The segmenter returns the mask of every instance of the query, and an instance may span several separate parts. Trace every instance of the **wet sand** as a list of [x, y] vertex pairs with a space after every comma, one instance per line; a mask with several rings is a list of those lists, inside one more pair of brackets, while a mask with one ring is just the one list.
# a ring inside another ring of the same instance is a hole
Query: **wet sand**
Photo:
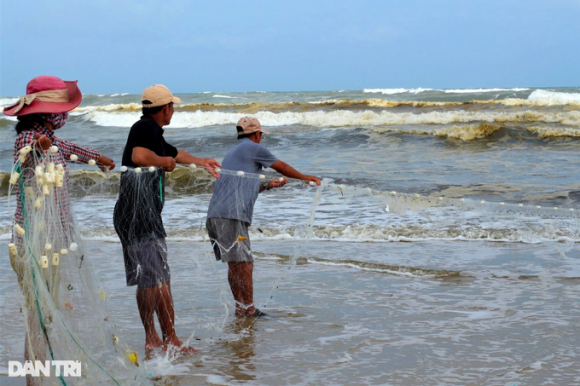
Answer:
[[[356, 243], [308, 242], [296, 251], [296, 243], [288, 241], [253, 242], [258, 258], [256, 263], [255, 290], [257, 304], [274, 318], [251, 320], [234, 318], [230, 292], [225, 280], [225, 264], [214, 262], [206, 243], [195, 242], [169, 242], [178, 334], [184, 339], [191, 335], [190, 344], [200, 350], [200, 354], [176, 359], [169, 365], [161, 353], [144, 364], [156, 385], [250, 384], [261, 385], [291, 384], [450, 385], [574, 384], [580, 380], [580, 366], [575, 359], [580, 345], [577, 300], [580, 293], [580, 279], [573, 274], [580, 267], [578, 252], [573, 249], [564, 260], [552, 245], [536, 245], [480, 242], [460, 243], [439, 241], [426, 243]], [[134, 289], [125, 287], [118, 243], [86, 242], [85, 249], [94, 257], [95, 275], [107, 284], [110, 312], [127, 340], [143, 356], [144, 336], [134, 300]], [[0, 262], [2, 299], [0, 363], [22, 357], [23, 324], [11, 322], [19, 317], [18, 292], [12, 272], [5, 259]], [[384, 269], [382, 261], [390, 266], [423, 268], [427, 274], [401, 269], [394, 273]], [[374, 265], [361, 266], [348, 262], [348, 254], [358, 252], [358, 260], [374, 261]], [[432, 275], [431, 267], [446, 268], [439, 278]], [[296, 255], [296, 264], [290, 264]]]

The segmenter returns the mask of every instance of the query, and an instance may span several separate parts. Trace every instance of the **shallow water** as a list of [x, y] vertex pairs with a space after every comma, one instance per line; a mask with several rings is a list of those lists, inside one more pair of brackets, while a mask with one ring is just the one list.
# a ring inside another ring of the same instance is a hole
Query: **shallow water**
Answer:
[[[157, 384], [279, 384], [282, 378], [286, 384], [490, 385], [523, 384], [574, 384], [580, 381], [580, 369], [577, 359], [579, 311], [575, 306], [580, 292], [580, 255], [572, 250], [565, 259], [555, 249], [561, 245], [541, 245], [476, 242], [438, 242], [371, 244], [311, 241], [301, 248], [296, 266], [288, 264], [296, 247], [292, 241], [253, 242], [258, 258], [256, 265], [256, 300], [274, 318], [252, 321], [227, 316], [224, 307], [230, 297], [225, 278], [224, 264], [214, 263], [206, 243], [178, 242], [169, 245], [173, 275], [172, 286], [176, 307], [178, 333], [184, 338], [193, 333], [191, 343], [201, 354], [177, 359], [165, 369], [156, 368], [162, 358], [153, 358], [148, 366]], [[87, 242], [87, 252], [105, 258], [93, 260], [97, 277], [107, 282], [110, 307], [130, 343], [142, 351], [144, 336], [133, 297], [134, 289], [125, 287], [119, 244]], [[3, 301], [1, 315], [3, 330], [11, 331], [3, 342], [1, 362], [22, 355], [19, 324], [7, 326], [9, 315], [18, 314], [17, 291], [10, 276], [2, 274]], [[10, 270], [3, 261], [2, 271]]]
[[[256, 257], [255, 286], [257, 305], [275, 318], [252, 321], [235, 319], [224, 265], [214, 261], [203, 225], [214, 182], [205, 172], [181, 169], [169, 176], [164, 221], [167, 228], [178, 334], [202, 352], [197, 356], [170, 358], [160, 355], [144, 362], [145, 384], [188, 385], [194, 384], [317, 385], [354, 384], [383, 385], [571, 385], [580, 383], [579, 342], [580, 255], [576, 243], [580, 234], [577, 156], [580, 146], [580, 89], [456, 90], [378, 90], [308, 93], [185, 94], [166, 135], [168, 141], [194, 154], [220, 159], [235, 142], [233, 124], [243, 114], [256, 114], [271, 133], [263, 142], [273, 153], [301, 171], [325, 178], [322, 191], [293, 181], [283, 189], [260, 194], [250, 232]], [[132, 288], [125, 287], [120, 244], [111, 224], [119, 177], [118, 172], [103, 174], [85, 166], [72, 165], [71, 184], [77, 224], [99, 288], [106, 288], [108, 309], [121, 335], [143, 357], [143, 335]], [[119, 162], [129, 127], [138, 117], [135, 95], [88, 96], [58, 136], [96, 148]], [[24, 330], [17, 284], [7, 258], [0, 261], [0, 375], [10, 359], [22, 359]], [[3, 192], [7, 191], [14, 135], [11, 120], [0, 118], [0, 165]], [[14, 201], [0, 219], [0, 248], [4, 248], [10, 237]], [[0, 376], [0, 384], [19, 382]], [[318, 193], [321, 203], [312, 205]]]

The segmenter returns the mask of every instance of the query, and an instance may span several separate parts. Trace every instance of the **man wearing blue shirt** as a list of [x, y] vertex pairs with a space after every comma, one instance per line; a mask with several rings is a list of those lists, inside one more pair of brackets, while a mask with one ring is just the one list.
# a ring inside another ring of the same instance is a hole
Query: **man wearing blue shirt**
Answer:
[[[216, 181], [213, 195], [209, 207], [206, 225], [216, 258], [228, 263], [228, 279], [236, 305], [235, 315], [243, 317], [248, 316], [257, 317], [265, 315], [253, 305], [253, 258], [251, 252], [248, 228], [251, 225], [254, 205], [259, 193], [265, 190], [282, 187], [287, 183], [286, 179], [261, 183], [256, 179], [239, 176], [223, 175]], [[308, 181], [313, 181], [320, 186], [320, 180], [316, 177], [302, 174], [286, 163], [278, 159], [260, 143], [264, 131], [256, 118], [244, 117], [238, 121], [236, 128], [238, 133], [238, 142], [226, 155], [222, 163], [224, 169], [256, 174], [269, 167], [288, 177]]]

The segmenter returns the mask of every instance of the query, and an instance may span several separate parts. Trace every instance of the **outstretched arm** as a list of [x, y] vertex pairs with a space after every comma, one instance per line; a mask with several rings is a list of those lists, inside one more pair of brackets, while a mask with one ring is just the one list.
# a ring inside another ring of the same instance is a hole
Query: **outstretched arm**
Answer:
[[183, 150], [178, 150], [178, 154], [175, 159], [176, 163], [188, 165], [193, 164], [198, 166], [206, 168], [214, 177], [219, 178], [219, 174], [214, 171], [215, 168], [222, 166], [215, 159], [207, 158], [202, 158], [196, 157], [190, 154]]
[[316, 177], [308, 175], [304, 175], [286, 163], [280, 160], [276, 161], [270, 167], [272, 168], [281, 174], [288, 177], [308, 181], [314, 181], [318, 185], [320, 185], [320, 180]]
[[134, 147], [132, 153], [132, 160], [136, 165], [145, 167], [150, 166], [161, 167], [168, 171], [174, 171], [176, 164], [176, 160], [172, 157], [161, 157], [156, 154], [152, 151], [146, 148], [140, 147]]
[[[73, 154], [78, 157], [78, 162], [87, 163], [91, 160], [95, 160], [100, 169], [105, 172], [111, 170], [115, 167], [114, 160], [102, 155], [99, 151], [84, 147], [68, 141], [63, 140], [59, 138], [55, 138], [54, 144], [62, 151], [66, 158], [70, 159]], [[43, 149], [46, 149], [46, 141], [50, 141], [44, 136], [39, 136], [41, 137], [35, 138]]]

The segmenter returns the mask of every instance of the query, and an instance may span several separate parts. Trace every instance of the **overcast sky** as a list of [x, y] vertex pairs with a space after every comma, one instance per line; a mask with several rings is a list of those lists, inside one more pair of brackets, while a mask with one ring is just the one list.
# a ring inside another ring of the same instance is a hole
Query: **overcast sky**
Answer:
[[68, 80], [78, 80], [82, 93], [139, 93], [150, 84], [163, 83], [175, 92], [360, 90], [366, 88], [580, 87], [580, 0], [365, 0], [218, 1], [169, 0], [1, 0], [0, 5], [0, 96], [23, 95], [26, 83], [34, 76], [48, 74]]

